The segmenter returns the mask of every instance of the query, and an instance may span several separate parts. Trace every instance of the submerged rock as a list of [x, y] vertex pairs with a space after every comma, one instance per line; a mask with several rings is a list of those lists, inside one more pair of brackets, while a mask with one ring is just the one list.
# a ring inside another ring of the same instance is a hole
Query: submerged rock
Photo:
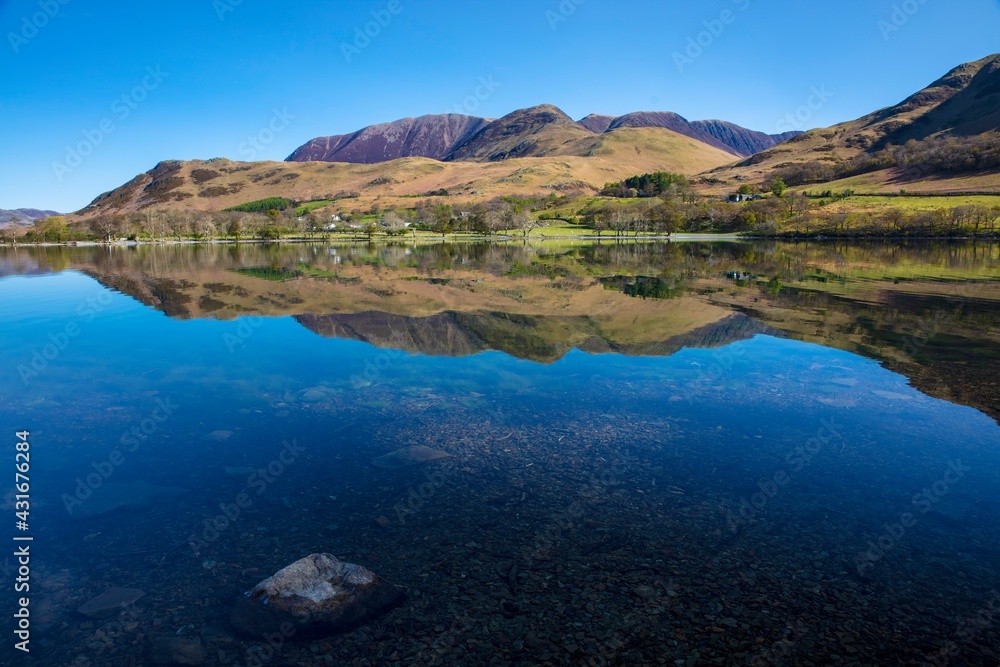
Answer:
[[300, 395], [301, 400], [313, 402], [326, 399], [328, 392], [324, 387], [312, 387], [302, 391]]
[[372, 464], [380, 468], [393, 470], [412, 466], [428, 462], [451, 458], [451, 454], [425, 446], [413, 446], [400, 449], [388, 454], [373, 459]]
[[288, 566], [261, 582], [238, 600], [231, 614], [231, 622], [238, 631], [248, 636], [259, 637], [276, 631], [289, 638], [306, 639], [332, 635], [373, 619], [401, 602], [405, 596], [402, 589], [391, 584], [360, 565], [342, 562], [331, 554], [311, 554]]
[[152, 664], [183, 665], [201, 665], [205, 663], [207, 656], [206, 648], [198, 638], [161, 637], [155, 641], [150, 651], [150, 660]]
[[127, 483], [106, 483], [94, 490], [90, 496], [84, 500], [73, 499], [66, 507], [71, 519], [89, 518], [124, 511], [138, 511], [150, 508], [159, 502], [172, 499], [188, 492], [186, 489], [153, 485], [140, 481]]
[[128, 606], [133, 604], [145, 595], [144, 591], [137, 589], [114, 587], [81, 605], [77, 610], [80, 614], [92, 618], [107, 618], [115, 615]]

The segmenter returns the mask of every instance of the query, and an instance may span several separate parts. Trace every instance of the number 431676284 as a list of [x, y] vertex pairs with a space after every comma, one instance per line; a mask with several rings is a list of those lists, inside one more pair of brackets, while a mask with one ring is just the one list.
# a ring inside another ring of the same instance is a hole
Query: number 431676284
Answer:
[[[28, 442], [29, 432], [24, 431], [15, 433], [18, 440], [16, 444], [16, 493], [16, 508], [19, 519], [26, 521], [29, 508], [30, 479], [28, 475], [30, 468], [30, 443]], [[25, 516], [21, 517], [22, 511]]]

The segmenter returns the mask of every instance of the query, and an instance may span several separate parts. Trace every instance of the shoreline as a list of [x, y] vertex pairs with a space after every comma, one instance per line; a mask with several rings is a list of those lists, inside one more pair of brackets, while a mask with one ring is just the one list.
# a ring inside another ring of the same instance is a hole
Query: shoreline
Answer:
[[182, 246], [300, 244], [318, 243], [327, 245], [364, 243], [378, 245], [402, 243], [414, 244], [471, 243], [496, 243], [560, 241], [579, 241], [593, 243], [616, 243], [663, 242], [670, 243], [703, 242], [780, 241], [790, 242], [863, 241], [868, 242], [949, 241], [1000, 242], [1000, 235], [990, 236], [876, 236], [854, 235], [847, 236], [821, 235], [753, 235], [741, 233], [676, 233], [671, 235], [600, 236], [593, 234], [567, 235], [542, 235], [525, 237], [517, 235], [499, 235], [493, 236], [473, 235], [449, 236], [425, 235], [414, 237], [345, 237], [262, 239], [173, 239], [105, 242], [99, 241], [34, 242], [0, 243], [0, 247], [105, 247]]

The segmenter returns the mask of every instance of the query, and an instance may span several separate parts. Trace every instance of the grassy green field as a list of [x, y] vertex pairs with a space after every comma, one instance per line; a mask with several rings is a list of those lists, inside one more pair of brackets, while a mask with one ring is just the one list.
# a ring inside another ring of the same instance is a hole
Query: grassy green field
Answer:
[[825, 208], [836, 211], [852, 211], [861, 209], [874, 210], [896, 208], [906, 211], [924, 211], [970, 205], [979, 205], [989, 207], [1000, 206], [1000, 196], [989, 195], [921, 196], [887, 196], [856, 194], [849, 199], [828, 203]]
[[301, 216], [313, 211], [324, 207], [334, 203], [334, 200], [317, 200], [303, 203], [300, 207], [296, 209], [296, 215]]
[[[530, 237], [548, 237], [571, 236], [590, 235], [594, 234], [593, 230], [585, 226], [569, 224], [561, 220], [541, 221], [546, 225], [532, 231]], [[513, 231], [511, 235], [520, 235], [520, 231]]]

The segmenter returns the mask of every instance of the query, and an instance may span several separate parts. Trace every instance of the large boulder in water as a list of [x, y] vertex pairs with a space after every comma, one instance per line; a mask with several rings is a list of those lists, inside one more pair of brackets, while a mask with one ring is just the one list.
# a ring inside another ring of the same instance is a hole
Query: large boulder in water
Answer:
[[342, 562], [332, 555], [323, 553], [310, 555], [288, 566], [261, 582], [238, 600], [231, 614], [231, 622], [238, 631], [248, 636], [258, 637], [277, 632], [290, 639], [309, 639], [332, 635], [371, 620], [400, 603], [405, 596], [404, 591], [359, 565]]

